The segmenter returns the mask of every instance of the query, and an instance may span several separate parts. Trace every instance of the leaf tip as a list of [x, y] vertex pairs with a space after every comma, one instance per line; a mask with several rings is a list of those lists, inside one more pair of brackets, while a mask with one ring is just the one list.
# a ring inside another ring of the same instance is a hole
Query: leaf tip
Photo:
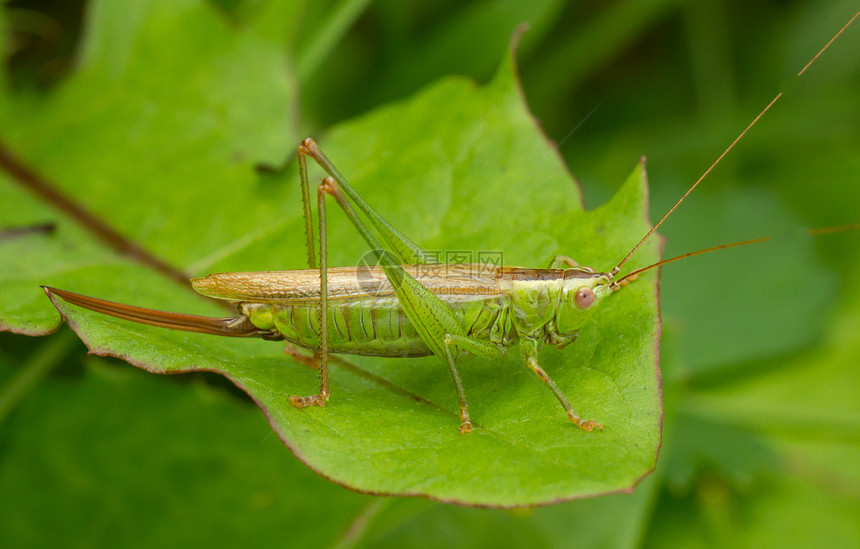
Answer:
[[517, 53], [522, 36], [529, 28], [529, 23], [521, 23], [516, 27], [511, 36], [507, 52], [502, 61], [493, 79], [493, 83], [500, 86], [519, 90], [517, 62]]

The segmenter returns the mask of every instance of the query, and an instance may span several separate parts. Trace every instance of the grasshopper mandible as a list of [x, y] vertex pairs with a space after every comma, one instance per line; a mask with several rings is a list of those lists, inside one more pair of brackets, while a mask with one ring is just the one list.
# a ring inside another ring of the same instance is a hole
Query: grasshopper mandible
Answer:
[[[575, 341], [578, 332], [598, 305], [641, 273], [676, 260], [720, 249], [759, 242], [768, 238], [726, 244], [665, 260], [618, 277], [622, 267], [772, 105], [781, 97], [779, 93], [688, 190], [614, 268], [602, 273], [580, 265], [566, 256], [555, 256], [545, 270], [480, 264], [437, 264], [431, 255], [401, 233], [365, 202], [323, 153], [312, 138], [305, 139], [298, 148], [298, 162], [302, 192], [309, 269], [277, 272], [240, 272], [215, 274], [191, 280], [192, 287], [203, 295], [237, 304], [238, 316], [226, 318], [211, 318], [140, 308], [46, 287], [47, 294], [54, 294], [75, 305], [123, 319], [151, 325], [210, 334], [282, 340], [314, 352], [313, 362], [320, 370], [320, 390], [314, 395], [288, 397], [295, 407], [324, 406], [329, 399], [328, 353], [338, 353], [390, 357], [436, 356], [447, 365], [457, 393], [462, 434], [473, 430], [458, 364], [469, 355], [495, 360], [517, 343], [526, 366], [545, 384], [558, 400], [572, 423], [584, 430], [603, 429], [598, 422], [581, 418], [560, 388], [540, 366], [538, 357], [543, 344], [563, 347]], [[333, 197], [370, 247], [378, 264], [364, 267], [327, 267], [326, 197]], [[318, 187], [319, 259], [315, 256], [307, 159], [315, 161], [327, 174]], [[836, 36], [857, 18], [857, 13]], [[370, 222], [365, 224], [356, 209]]]

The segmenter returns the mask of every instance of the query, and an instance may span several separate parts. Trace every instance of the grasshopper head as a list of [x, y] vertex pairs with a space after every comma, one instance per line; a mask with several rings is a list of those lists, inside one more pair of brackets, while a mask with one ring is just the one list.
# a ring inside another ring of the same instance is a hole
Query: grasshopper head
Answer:
[[575, 332], [585, 323], [603, 299], [617, 289], [609, 273], [598, 273], [587, 267], [577, 267], [566, 269], [564, 273], [563, 285], [555, 319], [558, 332], [564, 334]]

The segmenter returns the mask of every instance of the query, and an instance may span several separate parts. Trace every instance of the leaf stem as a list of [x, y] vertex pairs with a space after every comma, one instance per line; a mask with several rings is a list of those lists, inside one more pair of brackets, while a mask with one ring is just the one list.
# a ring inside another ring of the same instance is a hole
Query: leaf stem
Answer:
[[298, 53], [297, 74], [300, 82], [305, 82], [319, 67], [335, 45], [342, 37], [345, 32], [365, 9], [371, 0], [342, 0], [332, 11], [331, 16], [328, 21], [310, 41], [308, 46]]
[[366, 533], [372, 520], [382, 512], [393, 500], [393, 498], [375, 497], [362, 509], [331, 547], [334, 549], [349, 549], [355, 546], [362, 538]]
[[11, 411], [42, 379], [46, 374], [54, 368], [78, 341], [72, 334], [71, 330], [64, 329], [46, 340], [29, 358], [28, 362], [14, 374], [11, 380], [0, 389], [0, 425]]

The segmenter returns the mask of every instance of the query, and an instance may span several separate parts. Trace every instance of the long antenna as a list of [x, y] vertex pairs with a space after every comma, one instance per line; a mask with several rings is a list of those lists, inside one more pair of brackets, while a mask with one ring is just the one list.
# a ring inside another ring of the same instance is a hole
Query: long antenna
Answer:
[[[664, 260], [655, 263], [635, 270], [612, 282], [609, 286], [614, 289], [624, 285], [626, 281], [635, 279], [641, 273], [663, 265], [690, 257], [708, 253], [724, 249], [771, 241], [772, 237], [767, 236], [749, 240], [739, 241], [690, 252]], [[811, 229], [807, 232], [812, 236], [825, 235], [850, 231], [860, 230], [860, 223], [853, 223], [838, 226], [826, 227]]]
[[[708, 175], [771, 107], [782, 97], [783, 92], [779, 92], [755, 118], [734, 140], [712, 164], [668, 211], [646, 234], [631, 250], [609, 274], [612, 279], [617, 275], [621, 268], [630, 258], [651, 236], [687, 197]], [[795, 78], [800, 77], [814, 62], [860, 15], [859, 10], [798, 73]]]
[[627, 274], [621, 278], [612, 282], [610, 286], [613, 288], [623, 285], [626, 280], [630, 279], [635, 280], [636, 276], [641, 273], [660, 266], [676, 261], [690, 257], [724, 249], [765, 242], [770, 241], [772, 237], [763, 237], [754, 239], [725, 244], [687, 253], [667, 259], [658, 262], [635, 270]]

